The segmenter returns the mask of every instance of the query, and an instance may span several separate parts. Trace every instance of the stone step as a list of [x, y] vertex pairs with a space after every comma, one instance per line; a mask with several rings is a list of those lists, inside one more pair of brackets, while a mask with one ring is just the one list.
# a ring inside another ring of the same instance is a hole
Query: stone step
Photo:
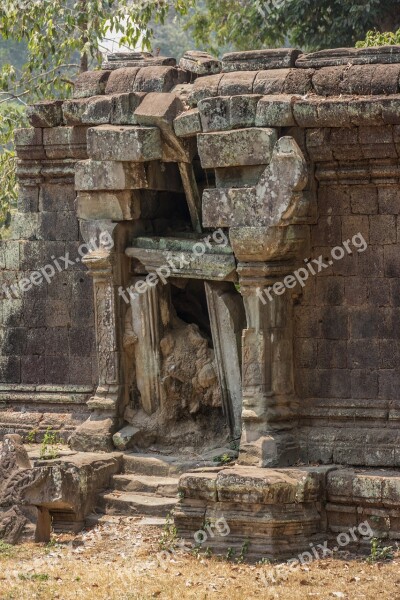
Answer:
[[98, 496], [98, 509], [108, 515], [125, 515], [130, 516], [137, 515], [166, 516], [174, 507], [177, 503], [179, 499], [147, 495], [128, 492], [121, 492], [109, 491]]
[[178, 488], [179, 478], [149, 476], [145, 475], [127, 474], [119, 474], [112, 477], [111, 487], [119, 491], [152, 494], [156, 496], [161, 496], [173, 498], [177, 496]]
[[123, 472], [128, 473], [159, 477], [176, 477], [180, 474], [200, 467], [215, 466], [215, 463], [209, 460], [189, 460], [182, 460], [182, 458], [164, 455], [157, 455], [133, 453], [128, 453], [123, 455]]

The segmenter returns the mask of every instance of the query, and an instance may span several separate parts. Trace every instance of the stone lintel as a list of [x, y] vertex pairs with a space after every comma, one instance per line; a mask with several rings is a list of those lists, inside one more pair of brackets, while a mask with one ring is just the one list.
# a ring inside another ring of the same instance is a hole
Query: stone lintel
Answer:
[[162, 158], [162, 147], [160, 134], [160, 130], [156, 127], [115, 126], [109, 125], [101, 125], [97, 127], [89, 128], [87, 137], [88, 143], [88, 151], [89, 157], [95, 160], [104, 160], [142, 162], [148, 162]]

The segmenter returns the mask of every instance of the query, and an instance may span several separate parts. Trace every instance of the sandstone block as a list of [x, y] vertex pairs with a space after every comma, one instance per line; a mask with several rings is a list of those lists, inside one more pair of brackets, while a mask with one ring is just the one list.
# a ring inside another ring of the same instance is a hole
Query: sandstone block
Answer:
[[48, 128], [44, 130], [43, 138], [46, 155], [46, 157], [51, 159], [66, 158], [73, 158], [84, 159], [88, 158], [87, 153], [86, 135], [87, 131], [87, 127], [67, 127], [52, 128]]
[[218, 95], [225, 96], [230, 96], [246, 94], [253, 94], [253, 84], [257, 73], [253, 71], [240, 71], [238, 72], [231, 72], [223, 74], [218, 89]]
[[258, 101], [260, 100], [261, 96], [252, 94], [250, 95], [231, 96], [229, 103], [229, 119], [231, 128], [235, 129], [253, 127], [256, 123], [256, 114]]
[[140, 66], [135, 68], [131, 67], [129, 68], [120, 68], [112, 71], [109, 76], [105, 90], [105, 94], [114, 94], [127, 93], [135, 91], [134, 85], [135, 81], [137, 75], [140, 70]]
[[275, 96], [266, 96], [260, 99], [257, 106], [257, 110], [255, 122], [255, 126], [284, 127], [294, 126], [296, 122], [293, 115], [293, 106], [297, 97], [282, 95], [277, 95]]
[[174, 130], [177, 137], [193, 137], [202, 132], [202, 128], [200, 116], [198, 109], [192, 109], [185, 112], [178, 116], [174, 121]]
[[63, 100], [55, 100], [53, 101], [43, 101], [27, 107], [27, 114], [30, 124], [34, 127], [56, 127], [62, 124], [63, 119], [62, 108]]
[[204, 99], [198, 102], [198, 109], [201, 121], [201, 125], [204, 132], [230, 130], [229, 102], [230, 98], [226, 96], [219, 96], [217, 97], [212, 97]]
[[162, 152], [160, 130], [154, 127], [144, 127], [103, 125], [95, 128], [89, 128], [87, 137], [88, 143], [88, 153], [90, 158], [97, 160], [104, 160], [125, 161], [142, 162], [156, 160], [162, 158]]
[[100, 95], [104, 95], [107, 82], [111, 72], [107, 70], [98, 70], [96, 71], [88, 71], [80, 74], [75, 82], [73, 98], [83, 98]]
[[215, 74], [221, 72], [221, 62], [210, 54], [200, 51], [187, 51], [180, 60], [179, 65], [180, 68], [191, 73], [201, 76]]
[[276, 70], [266, 70], [258, 72], [253, 84], [253, 93], [266, 95], [275, 94], [283, 94], [286, 79], [290, 73], [290, 69], [278, 69]]
[[173, 93], [158, 93], [150, 92], [145, 96], [135, 112], [135, 117], [140, 125], [155, 126], [163, 130], [166, 128], [172, 129], [174, 119], [184, 110], [183, 102]]
[[302, 54], [301, 50], [282, 48], [272, 49], [249, 51], [234, 52], [222, 55], [222, 68], [223, 72], [241, 71], [254, 71], [280, 69], [294, 67], [297, 58]]
[[156, 66], [154, 67], [143, 67], [138, 73], [135, 80], [133, 91], [144, 92], [169, 92], [175, 85], [189, 81], [189, 74], [179, 70], [174, 67], [164, 66]]
[[145, 93], [137, 92], [131, 92], [129, 93], [120, 93], [112, 96], [111, 120], [111, 124], [116, 125], [135, 125], [138, 123], [134, 113], [145, 96]]
[[256, 128], [250, 128], [218, 133], [199, 134], [198, 139], [198, 149], [203, 168], [207, 168], [226, 167], [240, 165], [255, 165], [268, 163], [271, 159], [273, 148], [277, 140], [277, 135], [276, 131], [272, 129]]
[[46, 156], [43, 146], [43, 128], [23, 128], [15, 130], [14, 135], [16, 150], [18, 157], [25, 160], [40, 159], [44, 159]]
[[133, 446], [134, 442], [135, 436], [140, 430], [139, 430], [131, 425], [127, 425], [113, 435], [113, 442], [115, 446], [118, 450], [125, 450]]
[[109, 219], [113, 221], [119, 221], [137, 219], [140, 217], [140, 196], [134, 192], [126, 190], [119, 192], [100, 192], [82, 193], [78, 194], [76, 201], [76, 208], [78, 218], [86, 220], [96, 220]]
[[65, 101], [63, 107], [64, 122], [68, 125], [99, 124], [111, 123], [111, 115], [112, 101], [111, 97], [105, 96], [98, 96], [92, 98], [74, 99]]
[[323, 50], [307, 54], [303, 54], [297, 58], [296, 67], [301, 68], [316, 68], [337, 66], [344, 65], [364, 65], [377, 64], [400, 63], [400, 46], [384, 46], [379, 48], [374, 47], [366, 48], [339, 48]]
[[218, 95], [218, 87], [223, 75], [221, 73], [216, 75], [212, 75], [199, 78], [194, 82], [192, 90], [189, 96], [189, 104], [193, 107], [197, 106], [197, 105], [200, 100]]
[[120, 162], [87, 160], [78, 162], [76, 166], [75, 181], [76, 189], [80, 191], [103, 190], [120, 190], [148, 188], [146, 173], [143, 163], [135, 164]]

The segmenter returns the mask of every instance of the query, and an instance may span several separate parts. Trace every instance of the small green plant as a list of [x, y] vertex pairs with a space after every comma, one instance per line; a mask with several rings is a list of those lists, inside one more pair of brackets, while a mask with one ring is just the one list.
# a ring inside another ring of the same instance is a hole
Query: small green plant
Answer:
[[393, 546], [387, 546], [381, 547], [381, 541], [377, 538], [372, 538], [370, 544], [370, 554], [367, 559], [367, 562], [373, 563], [384, 560], [389, 560], [393, 558]]
[[400, 28], [395, 32], [379, 32], [377, 29], [368, 31], [365, 39], [356, 43], [356, 47], [360, 48], [391, 45], [400, 45]]
[[50, 428], [52, 427], [48, 427], [44, 435], [41, 446], [40, 451], [40, 458], [44, 460], [48, 460], [55, 459], [59, 457], [59, 450], [58, 446], [61, 442], [61, 441], [57, 433]]
[[26, 442], [29, 443], [35, 443], [36, 441], [37, 430], [36, 429], [32, 429], [27, 435], [26, 438]]
[[216, 462], [220, 464], [227, 464], [231, 462], [232, 462], [233, 458], [228, 454], [224, 454], [222, 455], [216, 456], [213, 458], [213, 462]]
[[209, 547], [207, 547], [204, 553], [207, 558], [211, 558], [211, 557], [213, 554], [213, 552], [211, 548]]
[[242, 547], [239, 555], [237, 559], [237, 561], [239, 564], [243, 563], [246, 556], [247, 555], [250, 544], [250, 542], [249, 540], [245, 540], [245, 541], [242, 545]]
[[235, 550], [231, 547], [228, 547], [226, 555], [226, 560], [230, 561], [230, 560], [234, 558], [235, 554]]
[[160, 550], [164, 551], [168, 551], [174, 550], [177, 539], [177, 530], [175, 526], [172, 518], [171, 513], [168, 513], [159, 542], [159, 546]]
[[25, 581], [48, 581], [49, 579], [49, 575], [44, 573], [39, 573], [27, 574], [19, 573], [18, 576], [19, 579]]
[[180, 499], [184, 499], [185, 495], [184, 496], [184, 492], [185, 491], [181, 490], [178, 492], [178, 496]]
[[0, 540], [0, 558], [2, 557], [7, 558], [12, 557], [14, 554], [14, 547], [11, 545]]

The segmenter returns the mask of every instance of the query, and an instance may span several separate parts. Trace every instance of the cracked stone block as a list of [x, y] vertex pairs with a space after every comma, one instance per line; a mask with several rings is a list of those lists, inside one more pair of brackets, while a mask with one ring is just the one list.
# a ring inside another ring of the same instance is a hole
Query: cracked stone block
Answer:
[[198, 148], [201, 161], [203, 168], [210, 168], [266, 164], [270, 161], [273, 149], [277, 139], [277, 133], [274, 129], [254, 128], [215, 133], [199, 134], [198, 139]]
[[73, 98], [85, 98], [104, 94], [105, 92], [107, 82], [111, 72], [107, 70], [99, 70], [95, 71], [88, 71], [80, 74], [77, 78], [75, 83]]
[[155, 127], [144, 127], [105, 125], [93, 128], [89, 128], [87, 136], [89, 157], [96, 160], [105, 160], [124, 161], [143, 162], [155, 160], [162, 158], [162, 150], [160, 130]]
[[102, 124], [111, 123], [112, 98], [107, 96], [98, 96], [86, 99], [86, 98], [67, 100], [64, 102], [63, 109], [64, 120], [67, 125]]

